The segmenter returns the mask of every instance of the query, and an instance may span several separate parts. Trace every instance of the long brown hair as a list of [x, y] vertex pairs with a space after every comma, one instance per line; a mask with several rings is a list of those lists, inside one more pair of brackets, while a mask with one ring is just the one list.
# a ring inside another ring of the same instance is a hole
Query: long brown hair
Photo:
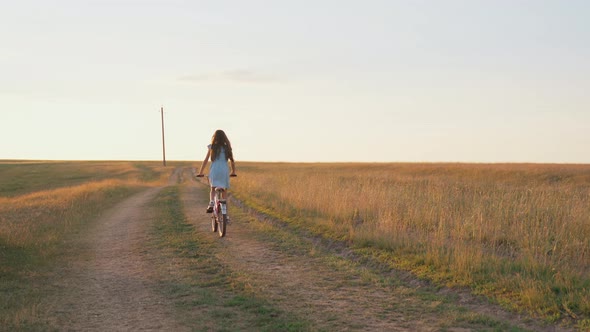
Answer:
[[221, 148], [223, 147], [225, 151], [225, 155], [228, 160], [234, 161], [232, 149], [231, 144], [224, 131], [219, 129], [214, 132], [211, 142], [211, 161], [217, 160], [217, 157], [220, 153]]

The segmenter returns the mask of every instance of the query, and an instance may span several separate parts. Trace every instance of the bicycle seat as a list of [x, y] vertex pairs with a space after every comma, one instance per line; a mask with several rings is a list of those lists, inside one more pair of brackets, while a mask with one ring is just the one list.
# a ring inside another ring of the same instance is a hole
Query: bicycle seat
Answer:
[[226, 188], [221, 187], [217, 187], [216, 186], [215, 191], [222, 192], [226, 190]]

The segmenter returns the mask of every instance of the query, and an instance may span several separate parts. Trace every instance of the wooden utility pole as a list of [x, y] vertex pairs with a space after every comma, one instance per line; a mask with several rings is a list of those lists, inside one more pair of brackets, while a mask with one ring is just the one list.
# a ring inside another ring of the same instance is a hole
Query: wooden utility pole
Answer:
[[163, 166], [166, 166], [165, 148], [165, 144], [164, 125], [164, 114], [163, 107], [161, 107], [161, 115], [162, 133], [162, 140], [163, 158]]

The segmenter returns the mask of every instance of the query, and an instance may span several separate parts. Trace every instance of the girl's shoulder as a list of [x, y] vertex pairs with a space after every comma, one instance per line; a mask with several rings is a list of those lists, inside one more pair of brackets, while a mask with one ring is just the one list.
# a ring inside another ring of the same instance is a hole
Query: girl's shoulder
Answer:
[[208, 147], [206, 148], [211, 149], [212, 148], [212, 144], [210, 144], [206, 146]]

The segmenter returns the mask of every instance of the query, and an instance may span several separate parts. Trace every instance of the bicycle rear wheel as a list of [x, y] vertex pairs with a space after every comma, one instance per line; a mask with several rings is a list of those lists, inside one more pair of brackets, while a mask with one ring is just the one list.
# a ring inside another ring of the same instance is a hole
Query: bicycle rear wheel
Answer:
[[220, 237], [224, 237], [226, 233], [227, 217], [227, 216], [228, 215], [224, 214], [219, 217], [218, 232]]

